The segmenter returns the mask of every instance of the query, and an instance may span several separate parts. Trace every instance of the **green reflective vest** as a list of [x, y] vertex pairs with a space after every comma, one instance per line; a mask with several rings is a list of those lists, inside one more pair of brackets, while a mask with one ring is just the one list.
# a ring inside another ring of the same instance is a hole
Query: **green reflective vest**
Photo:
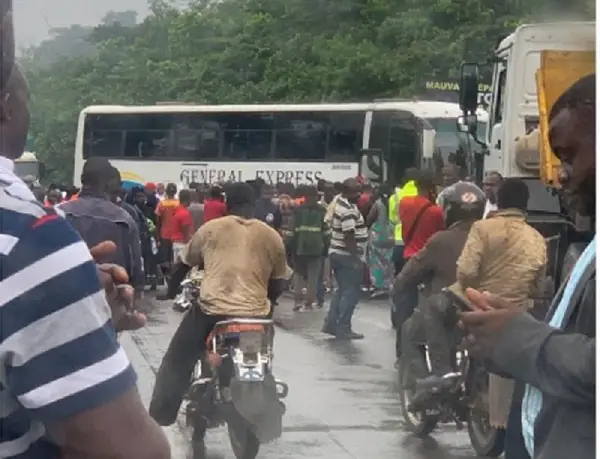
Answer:
[[402, 225], [399, 219], [399, 212], [398, 210], [400, 201], [405, 197], [418, 195], [418, 191], [414, 181], [410, 181], [400, 188], [396, 188], [395, 194], [390, 197], [389, 201], [388, 214], [390, 222], [395, 225], [394, 236], [396, 246], [397, 245], [403, 245], [402, 232]]

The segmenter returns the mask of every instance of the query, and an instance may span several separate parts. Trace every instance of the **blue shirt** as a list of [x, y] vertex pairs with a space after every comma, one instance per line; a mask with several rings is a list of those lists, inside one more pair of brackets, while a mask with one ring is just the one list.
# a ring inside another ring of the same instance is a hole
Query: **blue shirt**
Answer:
[[282, 223], [282, 216], [278, 206], [269, 199], [260, 198], [256, 200], [255, 206], [254, 217], [262, 221], [270, 226], [276, 230], [280, 230]]
[[[560, 301], [553, 315], [550, 320], [549, 325], [561, 330], [564, 326], [565, 316], [571, 298], [584, 273], [588, 267], [593, 261], [596, 254], [596, 239], [595, 236], [578, 260], [573, 269]], [[526, 385], [522, 406], [521, 418], [522, 422], [522, 433], [525, 445], [529, 453], [530, 457], [534, 458], [534, 433], [535, 421], [541, 410], [543, 399], [543, 395], [540, 390], [530, 385]]]

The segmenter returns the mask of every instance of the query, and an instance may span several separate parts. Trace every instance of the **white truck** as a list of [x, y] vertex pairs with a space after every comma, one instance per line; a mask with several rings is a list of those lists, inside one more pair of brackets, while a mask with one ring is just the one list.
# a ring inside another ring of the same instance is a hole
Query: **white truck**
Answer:
[[539, 112], [536, 79], [536, 73], [540, 66], [540, 57], [543, 50], [564, 51], [595, 50], [595, 22], [564, 22], [555, 23], [526, 24], [519, 27], [510, 35], [501, 41], [497, 48], [492, 87], [492, 101], [486, 137], [490, 153], [485, 163], [485, 170], [497, 170], [507, 177], [539, 177], [539, 157], [537, 149], [529, 156], [516, 154], [516, 139], [520, 138], [537, 128], [539, 123]]
[[[595, 51], [595, 22], [553, 22], [522, 25], [500, 42], [495, 52], [492, 89], [492, 98], [486, 132], [484, 140], [488, 147], [488, 153], [484, 160], [484, 171], [498, 171], [505, 177], [519, 177], [527, 180], [531, 192], [530, 207], [534, 210], [549, 212], [560, 212], [558, 198], [549, 187], [549, 183], [540, 181], [540, 168], [545, 167], [541, 160], [538, 130], [540, 115], [536, 79], [536, 73], [540, 68], [542, 52], [550, 50], [566, 52], [575, 51]], [[474, 126], [478, 75], [478, 68], [476, 64], [463, 64], [461, 80], [461, 107], [465, 112], [465, 121], [472, 125], [471, 130], [476, 131]], [[524, 141], [527, 135], [532, 135], [531, 141]]]
[[[484, 161], [484, 171], [498, 171], [505, 177], [521, 177], [529, 187], [528, 222], [545, 236], [548, 248], [547, 289], [544, 296], [549, 299], [567, 275], [586, 244], [573, 237], [576, 231], [590, 229], [579, 225], [580, 218], [564, 206], [556, 177], [559, 161], [551, 152], [547, 141], [546, 114], [559, 95], [577, 80], [595, 71], [595, 22], [559, 22], [522, 25], [500, 42], [495, 52], [491, 105], [489, 109], [489, 119], [484, 140], [489, 149]], [[463, 64], [461, 74], [460, 103], [464, 113], [464, 123], [471, 132], [476, 132], [478, 89], [478, 64]], [[485, 437], [469, 430], [472, 444], [480, 456], [487, 456], [490, 450], [504, 443], [503, 429], [489, 428]], [[537, 311], [542, 317], [544, 311]]]

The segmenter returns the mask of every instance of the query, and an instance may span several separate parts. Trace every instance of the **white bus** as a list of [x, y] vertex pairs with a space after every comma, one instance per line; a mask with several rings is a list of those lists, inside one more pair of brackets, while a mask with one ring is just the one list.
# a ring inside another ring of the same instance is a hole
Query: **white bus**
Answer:
[[[82, 111], [79, 120], [75, 152], [74, 183], [79, 186], [83, 162], [91, 156], [107, 157], [120, 171], [126, 188], [148, 182], [172, 182], [185, 187], [193, 182], [208, 184], [232, 180], [239, 181], [261, 178], [270, 183], [289, 182], [294, 184], [315, 183], [320, 179], [340, 181], [360, 173], [371, 180], [384, 179], [397, 182], [407, 167], [418, 167], [432, 160], [434, 152], [434, 124], [440, 128], [440, 137], [445, 129], [458, 140], [456, 119], [461, 113], [456, 104], [442, 104], [455, 106], [456, 110], [433, 110], [437, 103], [413, 102], [378, 102], [374, 103], [282, 105], [229, 105], [215, 106], [180, 104], [160, 104], [152, 106], [91, 106]], [[378, 152], [379, 160], [373, 157], [373, 152]]]

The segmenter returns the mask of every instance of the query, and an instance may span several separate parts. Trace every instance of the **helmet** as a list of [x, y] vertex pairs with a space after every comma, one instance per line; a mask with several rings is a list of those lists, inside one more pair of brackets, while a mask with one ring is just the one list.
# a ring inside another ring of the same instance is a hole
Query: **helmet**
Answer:
[[446, 225], [448, 227], [455, 223], [462, 221], [472, 221], [482, 219], [487, 199], [485, 193], [476, 185], [471, 182], [460, 181], [446, 188], [443, 193], [442, 210], [443, 208]]

